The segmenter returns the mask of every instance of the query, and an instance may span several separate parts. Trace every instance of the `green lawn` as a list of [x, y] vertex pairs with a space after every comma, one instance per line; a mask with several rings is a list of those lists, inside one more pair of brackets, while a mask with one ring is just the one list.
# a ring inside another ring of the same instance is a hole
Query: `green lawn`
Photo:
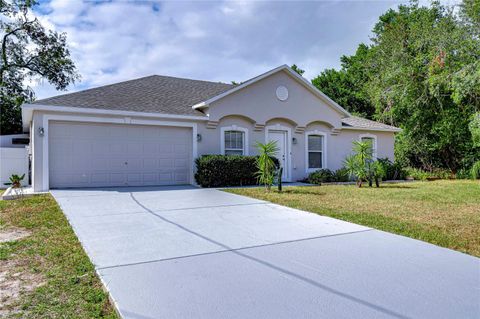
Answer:
[[300, 209], [344, 220], [382, 230], [418, 239], [480, 257], [480, 185], [479, 181], [459, 180], [443, 180], [432, 182], [418, 182], [395, 184], [382, 184], [380, 188], [356, 187], [352, 185], [332, 185], [305, 187], [286, 187], [282, 193], [275, 191], [268, 193], [262, 188], [227, 189], [228, 192], [249, 196]]
[[[0, 271], [8, 273], [7, 280], [14, 282], [14, 278], [21, 278], [21, 287], [34, 287], [21, 293], [13, 304], [4, 300], [0, 300], [0, 313], [5, 312], [8, 317], [31, 318], [118, 318], [108, 299], [108, 294], [104, 292], [92, 265], [63, 214], [52, 197], [48, 195], [40, 195], [29, 198], [12, 201], [0, 201], [0, 232], [15, 228], [29, 231], [31, 234], [25, 238], [0, 244]], [[3, 285], [0, 289], [6, 289]]]

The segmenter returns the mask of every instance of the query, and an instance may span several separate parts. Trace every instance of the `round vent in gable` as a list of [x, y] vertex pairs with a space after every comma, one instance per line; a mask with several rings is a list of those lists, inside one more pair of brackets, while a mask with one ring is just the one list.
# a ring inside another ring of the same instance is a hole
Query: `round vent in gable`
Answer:
[[276, 90], [276, 94], [277, 98], [281, 101], [286, 101], [288, 98], [288, 89], [284, 86], [278, 86]]

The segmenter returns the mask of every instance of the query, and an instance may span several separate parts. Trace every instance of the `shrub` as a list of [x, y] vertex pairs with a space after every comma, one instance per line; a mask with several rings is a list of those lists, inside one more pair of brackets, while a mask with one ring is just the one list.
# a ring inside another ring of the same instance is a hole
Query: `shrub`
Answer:
[[471, 169], [471, 172], [470, 172], [472, 180], [473, 179], [480, 179], [480, 161], [478, 161], [474, 163]]
[[313, 184], [319, 184], [327, 182], [334, 182], [334, 174], [331, 170], [327, 169], [319, 169], [309, 174], [308, 181]]
[[334, 172], [333, 177], [335, 182], [346, 182], [350, 181], [349, 174], [346, 168], [340, 168]]
[[256, 169], [256, 157], [252, 156], [228, 155], [203, 155], [195, 160], [197, 170], [195, 174], [195, 179], [198, 184], [203, 187], [241, 186], [242, 185], [257, 185], [257, 179], [255, 175]]
[[382, 166], [385, 174], [384, 178], [386, 179], [384, 180], [405, 180], [407, 176], [407, 173], [400, 163], [396, 162], [397, 163], [393, 163], [387, 158], [381, 158], [377, 160], [380, 166], [381, 165]]
[[442, 179], [450, 179], [455, 177], [452, 173], [452, 172], [447, 170], [441, 169], [435, 169], [430, 172], [431, 171], [426, 171], [416, 168], [408, 168], [407, 171], [407, 175], [412, 178], [416, 180], [421, 180]]
[[[204, 155], [197, 158], [195, 162], [197, 170], [195, 174], [195, 179], [197, 184], [203, 187], [214, 187], [235, 186], [258, 185], [258, 180], [256, 175], [257, 169], [257, 156], [227, 155]], [[274, 162], [278, 167], [278, 161], [275, 157]]]
[[455, 178], [458, 179], [467, 179], [471, 178], [471, 170], [469, 170], [464, 168], [462, 169], [461, 169], [455, 174]]
[[313, 184], [318, 184], [332, 182], [346, 182], [350, 181], [348, 172], [346, 168], [342, 168], [335, 171], [332, 171], [328, 169], [320, 169], [314, 172], [310, 173], [306, 181], [307, 182]]

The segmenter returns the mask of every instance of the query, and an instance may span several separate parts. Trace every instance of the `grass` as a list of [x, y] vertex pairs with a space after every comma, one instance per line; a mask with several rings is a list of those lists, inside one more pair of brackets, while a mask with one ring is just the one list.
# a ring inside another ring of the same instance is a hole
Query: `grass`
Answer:
[[244, 195], [319, 214], [414, 238], [480, 257], [480, 182], [468, 180], [442, 180], [433, 182], [419, 182], [396, 184], [382, 184], [380, 188], [356, 187], [352, 185], [337, 185], [302, 187], [286, 187], [282, 193], [276, 191], [266, 192], [261, 188], [227, 189], [228, 192]]
[[42, 282], [37, 284], [35, 289], [22, 293], [14, 306], [17, 313], [10, 313], [10, 317], [36, 318], [118, 318], [108, 299], [108, 294], [103, 291], [101, 283], [96, 274], [93, 266], [84, 251], [66, 219], [54, 200], [50, 195], [39, 195], [33, 197], [11, 201], [0, 201], [0, 229], [12, 227], [28, 230], [32, 235], [19, 240], [0, 244], [0, 265], [12, 264], [16, 267], [10, 270], [16, 273], [28, 273]]

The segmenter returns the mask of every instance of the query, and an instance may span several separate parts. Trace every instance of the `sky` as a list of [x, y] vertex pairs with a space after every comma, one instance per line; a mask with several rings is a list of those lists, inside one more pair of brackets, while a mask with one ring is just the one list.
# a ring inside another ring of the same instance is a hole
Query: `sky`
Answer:
[[[239, 2], [225, 1], [195, 2], [177, 1], [164, 2], [148, 1], [100, 1], [52, 0], [42, 2], [34, 9], [34, 13], [46, 28], [67, 33], [67, 40], [72, 57], [81, 76], [81, 80], [68, 88], [70, 92], [155, 74], [229, 83], [233, 81], [241, 82], [284, 64], [296, 64], [307, 72], [303, 76], [310, 80], [327, 68], [340, 68], [340, 55], [352, 55], [359, 43], [368, 43], [371, 31], [379, 16], [387, 10], [407, 1], [304, 1], [257, 1]], [[38, 99], [65, 93], [57, 91], [45, 81], [40, 80], [30, 84]], [[453, 0], [445, 0], [449, 5]]]

